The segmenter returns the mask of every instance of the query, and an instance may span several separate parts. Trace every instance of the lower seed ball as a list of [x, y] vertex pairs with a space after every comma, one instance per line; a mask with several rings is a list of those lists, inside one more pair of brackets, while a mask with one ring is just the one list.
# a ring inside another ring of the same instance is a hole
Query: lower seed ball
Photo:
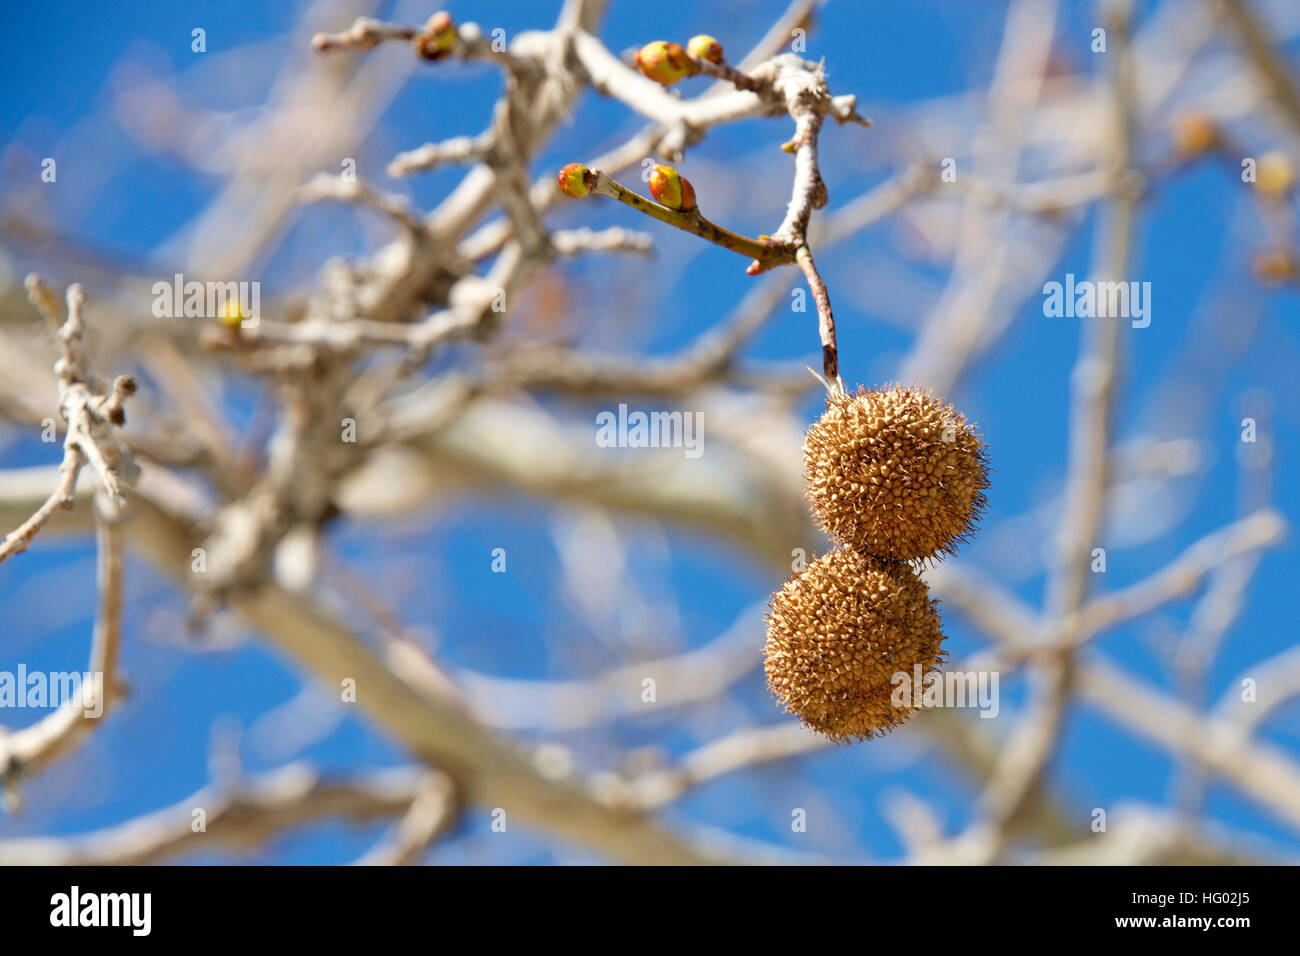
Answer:
[[985, 504], [985, 490], [989, 485], [984, 443], [953, 406], [921, 389], [893, 386], [830, 396], [824, 415], [808, 429], [804, 442], [804, 462], [808, 499], [817, 522], [833, 537], [866, 553], [899, 560], [929, 559], [948, 552], [971, 531]]
[[839, 742], [882, 735], [905, 721], [918, 701], [911, 697], [896, 706], [891, 700], [895, 685], [894, 675], [902, 672], [913, 682], [918, 664], [923, 678], [944, 661], [940, 620], [926, 585], [906, 563], [865, 556], [845, 547], [825, 554], [791, 579], [769, 601], [764, 667], [770, 691], [808, 727]]

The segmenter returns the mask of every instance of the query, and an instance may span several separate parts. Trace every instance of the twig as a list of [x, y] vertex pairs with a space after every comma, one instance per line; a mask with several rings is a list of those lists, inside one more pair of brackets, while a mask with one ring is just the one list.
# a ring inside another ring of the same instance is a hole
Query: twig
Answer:
[[[1047, 612], [1068, 628], [1075, 619], [1086, 592], [1087, 558], [1100, 525], [1108, 484], [1111, 404], [1114, 396], [1119, 323], [1115, 318], [1091, 320], [1073, 378], [1074, 396], [1070, 432], [1070, 468], [1062, 533], [1063, 559], [1049, 585]], [[1064, 726], [1074, 668], [1070, 649], [1062, 648], [1031, 668], [1031, 700], [999, 756], [998, 765], [982, 798], [982, 813], [955, 844], [973, 854], [979, 862], [993, 862], [1002, 852], [1033, 791], [1040, 786]], [[1119, 0], [1111, 10], [1109, 33], [1116, 62], [1112, 92], [1117, 130], [1114, 165], [1122, 172], [1132, 163], [1133, 65], [1128, 40], [1131, 0]], [[1104, 276], [1120, 278], [1129, 263], [1136, 198], [1131, 192], [1117, 191], [1108, 228], [1096, 254]]]
[[[1121, 322], [1116, 317], [1089, 319], [1084, 325], [1080, 356], [1072, 375], [1072, 399], [1068, 474], [1066, 484], [1066, 511], [1060, 531], [1061, 558], [1049, 585], [1048, 604], [1051, 613], [1063, 619], [1074, 615], [1082, 604], [1087, 589], [1089, 557], [1101, 525], [1108, 483], [1113, 404], [1116, 395]], [[1114, 164], [1118, 176], [1128, 169], [1133, 159], [1134, 64], [1127, 37], [1131, 0], [1119, 0], [1113, 7], [1110, 20], [1115, 62], [1112, 90], [1115, 136]], [[1131, 191], [1118, 187], [1097, 249], [1097, 271], [1106, 279], [1122, 280], [1131, 260], [1136, 197]]]
[[16, 800], [16, 785], [19, 779], [31, 776], [76, 748], [87, 733], [100, 725], [119, 693], [118, 659], [120, 655], [123, 599], [123, 562], [124, 536], [115, 506], [104, 500], [97, 511], [98, 570], [98, 603], [88, 670], [89, 689], [83, 685], [79, 694], [61, 703], [58, 709], [35, 724], [18, 731], [0, 734], [0, 779], [10, 800]]
[[[795, 249], [797, 260], [813, 294], [817, 310], [823, 357], [823, 373], [829, 388], [840, 389], [836, 330], [829, 295], [808, 248], [808, 229], [813, 209], [825, 206], [828, 196], [820, 172], [818, 158], [818, 137], [831, 101], [821, 69], [792, 68], [793, 63], [802, 63], [792, 56], [772, 61], [782, 65], [772, 83], [773, 90], [783, 99], [790, 116], [795, 120], [795, 135], [782, 147], [796, 156], [791, 199], [784, 219], [772, 239]], [[751, 273], [762, 270], [762, 263], [756, 263], [749, 268]]]
[[118, 376], [108, 394], [97, 393], [82, 350], [83, 322], [81, 313], [84, 297], [80, 285], [69, 286], [67, 292], [67, 319], [59, 326], [52, 289], [36, 275], [27, 278], [28, 298], [59, 331], [63, 354], [54, 366], [59, 385], [59, 411], [67, 425], [58, 483], [50, 497], [24, 522], [0, 543], [0, 562], [24, 550], [57, 510], [71, 507], [80, 470], [88, 461], [98, 475], [108, 496], [119, 505], [124, 502], [119, 480], [135, 473], [129, 454], [119, 442], [111, 427], [125, 423], [124, 402], [136, 389], [134, 381], [126, 376]]
[[[1245, 732], [1260, 727], [1283, 706], [1300, 695], [1300, 647], [1291, 647], [1267, 659], [1256, 663], [1227, 684], [1224, 692], [1213, 712], [1225, 720], [1235, 721]], [[1242, 701], [1242, 690], [1247, 679], [1254, 682], [1256, 697], [1251, 701]]]
[[1234, 720], [1196, 714], [1175, 698], [1148, 683], [1130, 677], [1095, 653], [1078, 671], [1075, 682], [1081, 696], [1130, 731], [1174, 753], [1183, 755], [1232, 784], [1235, 789], [1267, 808], [1296, 831], [1300, 831], [1300, 769], [1287, 754], [1266, 743], [1250, 740], [1248, 728]]
[[[402, 768], [331, 779], [310, 766], [294, 764], [237, 785], [234, 789], [214, 786], [199, 791], [172, 806], [107, 829], [76, 836], [0, 841], [0, 865], [147, 865], [214, 848], [246, 853], [254, 851], [280, 833], [338, 816], [358, 825], [406, 813], [420, 796], [431, 771], [424, 768]], [[194, 827], [195, 810], [203, 810], [203, 829]]]
[[395, 177], [402, 177], [429, 170], [446, 163], [463, 163], [482, 160], [493, 146], [495, 139], [489, 132], [475, 137], [462, 136], [430, 144], [397, 154], [388, 167], [388, 175]]
[[1262, 510], [1201, 539], [1155, 574], [1121, 591], [1095, 598], [1082, 610], [1073, 643], [1081, 643], [1086, 637], [1148, 613], [1163, 605], [1193, 592], [1211, 571], [1236, 557], [1276, 545], [1283, 539], [1287, 525], [1281, 515], [1271, 510]]
[[300, 198], [307, 202], [332, 201], [353, 202], [375, 209], [392, 219], [417, 239], [430, 239], [431, 235], [427, 226], [421, 217], [417, 215], [406, 198], [381, 191], [357, 179], [347, 180], [335, 175], [319, 174], [300, 189]]
[[470, 696], [484, 725], [508, 729], [543, 729], [559, 733], [592, 726], [645, 709], [638, 692], [644, 679], [653, 678], [660, 689], [655, 711], [708, 701], [755, 670], [761, 662], [752, 651], [751, 634], [761, 619], [761, 606], [755, 604], [743, 610], [728, 629], [707, 644], [684, 653], [625, 665], [585, 679], [541, 681], [500, 678], [463, 670], [455, 672], [456, 683]]
[[[839, 382], [838, 361], [838, 348], [833, 314], [826, 286], [815, 266], [811, 254], [806, 245], [800, 245], [796, 253], [796, 260], [804, 274], [814, 297], [819, 319], [819, 333], [823, 354], [823, 372], [828, 383], [834, 385]], [[842, 390], [842, 382], [838, 385]]]
[[831, 747], [831, 742], [827, 738], [812, 733], [798, 723], [788, 722], [771, 727], [751, 728], [735, 732], [689, 752], [672, 768], [652, 771], [635, 778], [627, 784], [629, 802], [643, 808], [658, 808], [673, 802], [691, 790], [723, 776], [769, 763], [790, 759]]
[[[503, 808], [514, 818], [577, 841], [619, 859], [644, 863], [713, 863], [730, 861], [731, 855], [672, 832], [646, 816], [626, 812], [596, 798], [582, 775], [547, 776], [538, 769], [527, 749], [490, 732], [456, 701], [433, 695], [405, 680], [334, 616], [308, 597], [292, 594], [273, 583], [231, 595], [231, 607], [308, 672], [334, 688], [344, 679], [357, 682], [357, 707], [425, 763], [451, 775], [467, 803]], [[193, 583], [188, 570], [189, 553], [200, 530], [163, 503], [137, 495], [129, 528], [133, 540], [156, 566], [187, 587]]]
[[419, 31], [413, 28], [386, 23], [367, 17], [361, 17], [356, 20], [348, 30], [336, 33], [317, 33], [312, 40], [313, 48], [321, 52], [339, 49], [370, 49], [384, 41], [411, 41]]
[[427, 60], [437, 60], [450, 57], [472, 60], [490, 59], [512, 66], [514, 61], [508, 51], [497, 49], [493, 43], [486, 39], [477, 24], [471, 23], [456, 25], [444, 11], [433, 15], [423, 28], [415, 28], [383, 22], [369, 17], [359, 17], [348, 30], [338, 33], [317, 33], [312, 39], [312, 46], [318, 53], [345, 49], [368, 50], [383, 42], [430, 41], [418, 43], [416, 54]]
[[357, 865], [411, 865], [418, 862], [422, 854], [435, 842], [454, 827], [457, 819], [457, 808], [455, 792], [451, 780], [441, 773], [430, 771], [423, 774], [407, 810], [401, 819], [390, 841], [374, 848], [357, 861]]
[[59, 478], [55, 489], [35, 513], [16, 529], [8, 534], [0, 546], [0, 562], [25, 550], [35, 536], [58, 510], [70, 508], [74, 502], [74, 492], [83, 459], [75, 446], [65, 446], [64, 458], [59, 467]]
[[762, 239], [755, 240], [738, 234], [717, 225], [706, 218], [696, 208], [689, 211], [677, 211], [649, 200], [628, 189], [598, 169], [590, 171], [592, 176], [590, 192], [615, 199], [642, 213], [674, 227], [693, 234], [757, 262], [763, 270], [794, 261], [793, 251], [784, 244]]
[[1267, 32], [1250, 8], [1246, 0], [1222, 0], [1222, 7], [1237, 33], [1245, 50], [1256, 70], [1267, 86], [1276, 104], [1289, 121], [1295, 133], [1300, 136], [1300, 91], [1284, 60], [1274, 49]]

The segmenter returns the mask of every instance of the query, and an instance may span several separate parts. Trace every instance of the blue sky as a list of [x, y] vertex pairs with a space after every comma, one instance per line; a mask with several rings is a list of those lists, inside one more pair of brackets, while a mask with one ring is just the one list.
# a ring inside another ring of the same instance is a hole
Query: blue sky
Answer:
[[[45, 155], [58, 157], [59, 182], [44, 193], [39, 215], [99, 257], [168, 277], [174, 264], [165, 244], [221, 190], [221, 178], [142, 151], [111, 118], [112, 87], [126, 60], [176, 75], [183, 105], [245, 117], [263, 100], [282, 58], [310, 40], [294, 33], [299, 3], [32, 3], [10, 10], [0, 40], [8, 81], [0, 91], [1, 199], [10, 213]], [[1207, 464], [1169, 492], [1178, 519], [1170, 529], [1133, 547], [1113, 547], [1103, 589], [1133, 583], [1238, 515], [1240, 419], [1256, 416], [1275, 450], [1273, 504], [1293, 521], [1300, 515], [1300, 491], [1289, 477], [1300, 443], [1296, 293], [1264, 290], [1249, 277], [1249, 254], [1265, 237], [1246, 191], [1223, 166], [1203, 164], [1161, 179], [1141, 211], [1133, 279], [1152, 282], [1154, 315], [1151, 328], [1127, 331], [1117, 437], [1122, 441], [1189, 406], [1182, 436], [1198, 440]], [[257, 639], [210, 647], [183, 634], [184, 602], [147, 567], [133, 561], [128, 630], [150, 634], [125, 648], [132, 699], [80, 754], [25, 787], [29, 805], [23, 816], [0, 816], [0, 836], [82, 832], [178, 801], [207, 782], [213, 733], [237, 740], [247, 770], [269, 769], [281, 761], [256, 747], [258, 719], [302, 693], [294, 668]], [[573, 624], [558, 596], [554, 529], [564, 513], [520, 498], [462, 502], [378, 542], [362, 527], [341, 525], [332, 538], [343, 556], [382, 590], [381, 561], [397, 557], [397, 604], [405, 624], [437, 632], [439, 657], [456, 667], [516, 677], [572, 677], [615, 663], [614, 649]], [[822, 138], [831, 210], [881, 181], [909, 155], [898, 131], [915, 102], [986, 89], [1001, 39], [1004, 3], [917, 0], [908, 4], [830, 2], [809, 37], [808, 58], [824, 58], [834, 92], [855, 92], [874, 129], [829, 127]], [[778, 807], [817, 806], [817, 851], [888, 858], [900, 849], [879, 808], [881, 794], [902, 788], [932, 801], [951, 830], [968, 820], [973, 794], [965, 782], [899, 735], [720, 780], [675, 806], [672, 816], [803, 849]], [[1069, 377], [1078, 351], [1078, 320], [1045, 317], [1035, 296], [992, 352], [950, 396], [982, 428], [996, 469], [985, 529], [1051, 501], [1065, 467]], [[734, 257], [606, 203], [558, 210], [557, 225], [625, 225], [652, 231], [660, 252], [651, 277], [642, 263], [581, 262], [561, 273], [588, 292], [574, 299], [574, 323], [599, 347], [674, 352], [735, 305], [751, 283]], [[777, 584], [770, 571], [724, 545], [684, 531], [627, 524], [634, 579], [647, 582], [651, 608], [673, 606], [670, 640], [680, 649], [705, 644]], [[91, 608], [61, 600], [68, 581], [94, 564], [91, 543], [48, 537], [0, 570], [0, 669], [83, 667]], [[394, 151], [482, 129], [501, 82], [488, 66], [442, 65], [416, 71], [356, 158], [363, 174], [429, 208], [455, 183], [454, 170], [392, 183], [381, 172]], [[874, 382], [891, 376], [911, 340], [862, 279], [882, 262], [896, 262], [899, 227], [886, 223], [818, 258], [834, 296], [845, 382]], [[1169, 758], [1087, 710], [1073, 713], [1054, 781], [1062, 803], [1080, 813], [1128, 799], [1165, 803], [1172, 785]], [[709, 135], [680, 165], [702, 196], [727, 210], [726, 225], [753, 235], [779, 222], [788, 179], [737, 194], [732, 178], [750, 183], [753, 169], [788, 176], [776, 146], [788, 136], [787, 120], [743, 122]], [[1211, 700], [1246, 668], [1295, 644], [1294, 591], [1300, 556], [1292, 539], [1265, 554], [1242, 613], [1211, 670]], [[640, 4], [614, 1], [601, 36], [616, 53], [655, 38], [665, 23], [718, 36], [730, 52], [743, 50], [760, 37], [784, 5], [770, 2], [658, 2], [652, 19]], [[730, 700], [685, 723], [673, 716], [626, 722], [574, 745], [597, 762], [622, 748], [652, 746], [675, 754], [731, 729], [782, 721], [755, 671]], [[328, 257], [370, 250], [383, 235], [348, 209], [307, 209], [256, 275], [273, 292], [305, 287]], [[535, 175], [618, 143], [642, 124], [622, 105], [588, 92], [532, 169]], [[339, 713], [298, 756], [330, 769], [402, 763], [404, 755], [357, 717]], [[1103, 651], [1147, 680], [1169, 687], [1158, 642], [1186, 625], [1192, 602], [1182, 602], [1102, 638]], [[586, 857], [523, 833], [503, 848], [474, 813], [440, 858], [453, 862], [554, 862]], [[309, 829], [252, 857], [265, 862], [331, 862], [352, 859], [380, 832], [327, 826]], [[1300, 851], [1300, 836], [1227, 788], [1213, 785], [1206, 805], [1209, 816]], [[457, 18], [516, 31], [552, 24], [558, 3], [459, 1], [448, 7]], [[748, 352], [753, 358], [809, 361], [817, 345], [808, 315], [777, 316]], [[1087, 48], [1093, 5], [1067, 2], [1057, 24], [1058, 55], [1074, 70], [1100, 69]], [[1042, 574], [1020, 574], [988, 535], [962, 552], [1034, 605], [1042, 600]], [[1089, 273], [1095, 216], [1075, 227], [1049, 277]], [[0, 447], [0, 467], [54, 463], [52, 448], [14, 431]], [[1300, 760], [1295, 704], [1268, 722], [1263, 738]], [[642, 294], [648, 283], [663, 294], [653, 322], [615, 309], [626, 288]], [[984, 645], [963, 620], [945, 617], [954, 659]], [[228, 83], [199, 60], [240, 46]], [[1262, 150], [1282, 142], [1276, 129], [1256, 124], [1239, 135]], [[39, 267], [71, 281], [30, 248], [13, 254], [13, 270]], [[499, 545], [511, 554], [511, 574], [492, 575], [487, 554]], [[242, 417], [259, 389], [247, 381], [230, 392]], [[1163, 131], [1140, 143], [1144, 163], [1162, 155]], [[969, 130], [953, 126], [952, 156], [969, 154]], [[1003, 682], [1004, 713], [1019, 704], [1020, 682]], [[206, 29], [208, 54], [189, 50], [194, 27]], [[942, 279], [944, 268], [917, 261], [918, 276]], [[1176, 387], [1194, 382], [1205, 414]], [[404, 57], [399, 45], [370, 55]]]

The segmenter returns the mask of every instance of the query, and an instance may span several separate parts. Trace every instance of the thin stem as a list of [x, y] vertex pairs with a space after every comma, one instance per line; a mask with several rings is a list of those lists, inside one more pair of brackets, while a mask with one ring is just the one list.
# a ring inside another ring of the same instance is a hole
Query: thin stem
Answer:
[[414, 39], [420, 31], [414, 28], [386, 23], [367, 17], [359, 17], [347, 31], [332, 34], [323, 32], [315, 34], [312, 43], [317, 52], [343, 48], [369, 49], [384, 41], [397, 41], [408, 42]]
[[84, 458], [76, 446], [67, 446], [65, 450], [64, 458], [59, 470], [59, 482], [49, 497], [33, 515], [15, 530], [9, 533], [0, 545], [0, 562], [27, 549], [31, 541], [57, 511], [71, 506], [77, 481]]
[[824, 375], [830, 387], [834, 387], [838, 381], [838, 351], [835, 324], [828, 292], [824, 282], [817, 270], [810, 251], [805, 244], [796, 249], [796, 260], [803, 272], [814, 297], [817, 308], [819, 323], [819, 333], [823, 350]]
[[1300, 131], [1300, 91], [1283, 58], [1278, 54], [1270, 40], [1266, 28], [1243, 0], [1224, 0], [1223, 9], [1234, 28], [1257, 72], [1267, 87], [1276, 104], [1295, 130]]
[[97, 506], [96, 519], [98, 551], [98, 605], [93, 634], [89, 666], [90, 685], [62, 702], [57, 709], [36, 723], [0, 736], [0, 783], [5, 791], [5, 802], [12, 807], [18, 798], [14, 787], [19, 776], [31, 776], [52, 762], [72, 752], [87, 734], [98, 727], [119, 694], [118, 663], [121, 645], [124, 596], [124, 557], [125, 533], [120, 524], [121, 516], [110, 502]]
[[697, 209], [684, 212], [673, 210], [647, 199], [623, 186], [599, 170], [593, 170], [596, 180], [591, 192], [613, 198], [651, 217], [754, 260], [758, 267], [751, 267], [751, 272], [756, 273], [776, 266], [793, 262], [795, 258], [793, 251], [785, 244], [762, 239], [756, 240], [728, 230], [712, 222], [699, 213]]
[[729, 82], [741, 90], [760, 94], [770, 89], [770, 83], [763, 82], [742, 72], [724, 61], [716, 64], [696, 57], [691, 57], [698, 73]]

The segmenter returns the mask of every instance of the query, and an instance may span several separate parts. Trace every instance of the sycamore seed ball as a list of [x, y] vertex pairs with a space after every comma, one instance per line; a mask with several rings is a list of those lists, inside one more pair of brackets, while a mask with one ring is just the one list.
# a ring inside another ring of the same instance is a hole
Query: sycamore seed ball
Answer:
[[923, 580], [905, 563], [866, 556], [842, 547], [821, 557], [789, 581], [769, 600], [764, 668], [770, 691], [808, 727], [839, 742], [881, 735], [903, 723], [915, 708], [916, 698], [895, 698], [895, 674], [906, 674], [909, 681], [933, 672], [944, 659], [940, 619]]
[[825, 413], [809, 429], [805, 437], [804, 459], [807, 494], [815, 519], [832, 537], [867, 554], [898, 560], [924, 560], [949, 552], [972, 530], [984, 507], [988, 476], [984, 442], [951, 405], [921, 389], [892, 386], [829, 396]]

